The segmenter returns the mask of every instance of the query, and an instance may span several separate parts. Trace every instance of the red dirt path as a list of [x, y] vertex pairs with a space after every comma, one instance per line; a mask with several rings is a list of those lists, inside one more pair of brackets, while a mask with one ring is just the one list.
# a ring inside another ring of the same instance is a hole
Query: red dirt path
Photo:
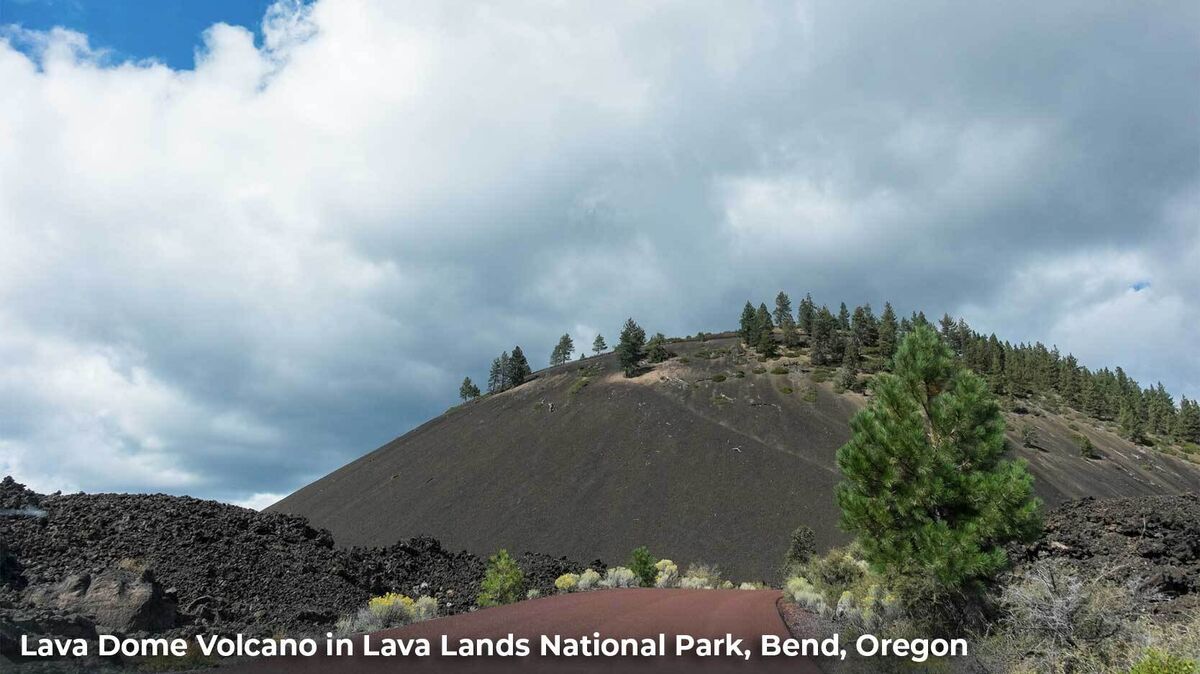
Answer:
[[454, 644], [460, 638], [502, 638], [509, 634], [530, 639], [531, 657], [381, 657], [286, 659], [258, 659], [220, 672], [371, 672], [394, 671], [445, 672], [616, 672], [639, 671], [672, 672], [719, 671], [816, 673], [820, 671], [811, 661], [783, 656], [745, 661], [732, 657], [632, 657], [558, 658], [537, 656], [542, 634], [578, 637], [598, 632], [605, 638], [645, 638], [665, 634], [668, 652], [673, 652], [675, 634], [714, 638], [730, 635], [743, 639], [742, 648], [756, 654], [762, 634], [789, 635], [776, 607], [779, 591], [624, 589], [560, 595], [421, 623], [379, 633], [379, 637], [429, 639], [434, 654], [439, 651], [443, 634]]

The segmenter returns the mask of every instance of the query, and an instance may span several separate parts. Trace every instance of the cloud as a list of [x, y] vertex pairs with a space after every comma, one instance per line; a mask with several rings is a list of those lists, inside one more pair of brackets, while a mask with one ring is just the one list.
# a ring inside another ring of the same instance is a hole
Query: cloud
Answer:
[[[826, 2], [507, 4], [324, 0], [277, 3], [266, 12], [259, 42], [244, 28], [217, 24], [201, 35], [193, 70], [119, 61], [77, 32], [6, 29], [0, 38], [0, 148], [0, 467], [42, 489], [161, 490], [258, 503], [297, 487], [445, 409], [465, 373], [480, 381], [492, 356], [519, 343], [538, 365], [565, 330], [583, 347], [634, 315], [651, 331], [679, 334], [730, 327], [745, 298], [768, 299], [780, 288], [819, 299], [954, 312], [1008, 339], [1054, 341], [1092, 366], [1124, 364], [1134, 377], [1195, 395], [1200, 372], [1183, 328], [1197, 317], [1198, 104], [1193, 94], [1198, 8], [1188, 2], [1115, 10], [1088, 3], [998, 9], [915, 2], [886, 9]], [[1105, 329], [1122, 315], [1139, 322], [1134, 330]]]

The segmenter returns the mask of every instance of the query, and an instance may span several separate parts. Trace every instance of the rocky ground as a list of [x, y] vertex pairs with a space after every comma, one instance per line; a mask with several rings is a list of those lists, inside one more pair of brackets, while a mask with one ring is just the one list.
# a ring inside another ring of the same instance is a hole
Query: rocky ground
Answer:
[[[197, 632], [237, 632], [266, 635], [323, 632], [374, 595], [390, 592], [437, 596], [444, 614], [472, 609], [486, 561], [470, 553], [446, 551], [432, 538], [418, 537], [383, 548], [337, 548], [328, 532], [310, 527], [302, 517], [260, 512], [211, 501], [161, 495], [94, 494], [38, 495], [7, 477], [0, 484], [0, 655], [12, 653], [21, 633], [87, 637], [102, 632], [188, 635]], [[518, 558], [529, 587], [549, 594], [558, 575], [585, 567], [582, 563], [527, 552]]]
[[1151, 609], [1162, 614], [1181, 614], [1200, 610], [1200, 494], [1172, 495], [1100, 500], [1087, 498], [1059, 506], [1047, 513], [1044, 535], [1033, 544], [1015, 552], [1018, 573], [1023, 564], [1046, 558], [1066, 560], [1090, 576], [1103, 575], [1118, 583], [1136, 585], [1154, 599]]

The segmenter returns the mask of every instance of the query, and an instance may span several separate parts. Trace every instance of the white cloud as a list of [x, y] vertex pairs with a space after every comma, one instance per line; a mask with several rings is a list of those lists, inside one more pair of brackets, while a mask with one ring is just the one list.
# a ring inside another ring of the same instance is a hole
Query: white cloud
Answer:
[[244, 499], [232, 501], [233, 505], [260, 511], [283, 499], [288, 494], [276, 493], [255, 493]]
[[[0, 394], [0, 468], [45, 489], [162, 489], [234, 500], [289, 490], [444, 409], [465, 373], [481, 380], [493, 355], [519, 342], [537, 365], [571, 325], [581, 348], [599, 331], [612, 343], [625, 316], [635, 315], [648, 330], [680, 333], [731, 327], [743, 300], [812, 290], [821, 301], [895, 301], [900, 308], [969, 309], [968, 318], [1012, 335], [1072, 341], [1062, 347], [1124, 362], [1147, 339], [1161, 356], [1138, 365], [1143, 377], [1194, 387], [1195, 369], [1171, 378], [1189, 343], [1174, 326], [1195, 316], [1195, 149], [1190, 40], [1163, 51], [1196, 10], [1186, 4], [1137, 15], [1158, 33], [1119, 55], [1156, 78], [1124, 77], [1111, 68], [1113, 33], [1133, 38], [1128, 17], [1083, 6], [1044, 8], [1034, 26], [1022, 14], [912, 4], [885, 16], [837, 3], [477, 3], [321, 0], [310, 5], [282, 1], [268, 10], [258, 47], [248, 29], [218, 24], [203, 32], [194, 70], [119, 61], [70, 31], [0, 33]], [[1112, 331], [1099, 341], [1090, 330], [1119, 309], [1144, 318], [1154, 334]], [[1119, 285], [1145, 273], [1152, 294], [1123, 300]], [[1023, 77], [996, 66], [1035, 57]], [[1047, 286], [1059, 293], [1051, 310], [1044, 305]], [[1057, 48], [1068, 35], [1081, 56]]]

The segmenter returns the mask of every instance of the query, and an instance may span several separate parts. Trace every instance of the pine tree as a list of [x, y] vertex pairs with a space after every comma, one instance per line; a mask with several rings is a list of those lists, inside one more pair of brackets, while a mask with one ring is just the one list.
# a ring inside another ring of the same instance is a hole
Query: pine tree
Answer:
[[489, 372], [487, 387], [489, 393], [495, 393], [502, 390], [503, 376], [503, 370], [500, 358], [495, 358], [492, 363]]
[[1032, 478], [1023, 463], [1005, 461], [1004, 417], [984, 381], [961, 365], [932, 329], [917, 325], [900, 345], [893, 359], [893, 373], [876, 376], [872, 403], [852, 419], [852, 439], [838, 451], [837, 462], [845, 479], [836, 490], [844, 527], [856, 535], [867, 561], [880, 572], [915, 582], [930, 581], [944, 590], [972, 589], [1001, 571], [1007, 563], [1004, 546], [1011, 541], [1031, 539], [1039, 530], [1039, 503], [1032, 493]]
[[569, 359], [574, 350], [574, 346], [573, 341], [569, 334], [564, 334], [553, 349], [550, 359], [550, 366], [565, 364]]
[[508, 360], [507, 377], [507, 387], [509, 388], [518, 386], [524, 383], [532, 373], [532, 371], [520, 346], [515, 346]]
[[1121, 404], [1118, 420], [1120, 434], [1127, 439], [1136, 444], [1144, 443], [1144, 426], [1137, 409], [1137, 402], [1128, 396]]
[[472, 381], [469, 377], [465, 377], [460, 387], [459, 395], [461, 399], [465, 401], [479, 397], [481, 393], [479, 389]]
[[799, 328], [803, 330], [806, 334], [811, 336], [813, 331], [813, 324], [816, 314], [815, 305], [810, 294], [806, 294], [805, 298], [801, 302], [799, 306], [797, 320]]
[[898, 328], [896, 315], [890, 303], [886, 303], [881, 315], [878, 328], [878, 343], [880, 356], [886, 361], [892, 357], [898, 343]]
[[843, 331], [848, 331], [851, 329], [850, 316], [847, 306], [845, 302], [841, 302], [837, 318], [838, 324], [838, 328]]
[[652, 363], [657, 363], [664, 362], [672, 356], [666, 347], [666, 337], [660, 332], [650, 338], [646, 345], [646, 358]]
[[779, 356], [775, 340], [772, 331], [768, 330], [760, 330], [758, 336], [758, 341], [755, 345], [756, 350], [760, 356], [769, 359], [773, 359]]
[[1173, 432], [1174, 437], [1177, 442], [1184, 442], [1200, 444], [1200, 403], [1189, 399], [1185, 396], [1181, 396], [1180, 409], [1178, 413]]
[[770, 335], [774, 327], [771, 315], [766, 306], [765, 303], [761, 303], [755, 314], [755, 327], [753, 335], [754, 341], [752, 343], [757, 345], [761, 340], [764, 332]]
[[851, 336], [846, 345], [842, 358], [843, 364], [847, 365], [851, 370], [856, 372], [859, 367], [861, 362], [859, 345], [856, 337]]
[[782, 327], [785, 323], [793, 321], [791, 300], [785, 292], [780, 291], [775, 300], [775, 308], [773, 314], [774, 321], [776, 325]]
[[598, 355], [604, 352], [608, 348], [606, 342], [601, 334], [597, 334], [597, 335], [593, 342], [592, 348], [595, 355]]
[[756, 313], [754, 308], [750, 301], [747, 301], [742, 311], [739, 324], [739, 333], [743, 340], [748, 345], [752, 345], [756, 343], [757, 339], [757, 328]]
[[619, 342], [615, 350], [626, 377], [633, 377], [637, 372], [638, 365], [644, 357], [644, 351], [646, 338], [645, 331], [630, 317], [625, 323], [621, 332]]
[[826, 306], [822, 306], [814, 318], [810, 342], [811, 346], [810, 358], [814, 365], [823, 365], [835, 361], [838, 356], [836, 347], [837, 333], [837, 320]]
[[870, 304], [856, 308], [853, 313], [851, 321], [851, 329], [859, 344], [865, 347], [875, 346], [878, 339], [878, 329], [877, 320], [873, 314]]

